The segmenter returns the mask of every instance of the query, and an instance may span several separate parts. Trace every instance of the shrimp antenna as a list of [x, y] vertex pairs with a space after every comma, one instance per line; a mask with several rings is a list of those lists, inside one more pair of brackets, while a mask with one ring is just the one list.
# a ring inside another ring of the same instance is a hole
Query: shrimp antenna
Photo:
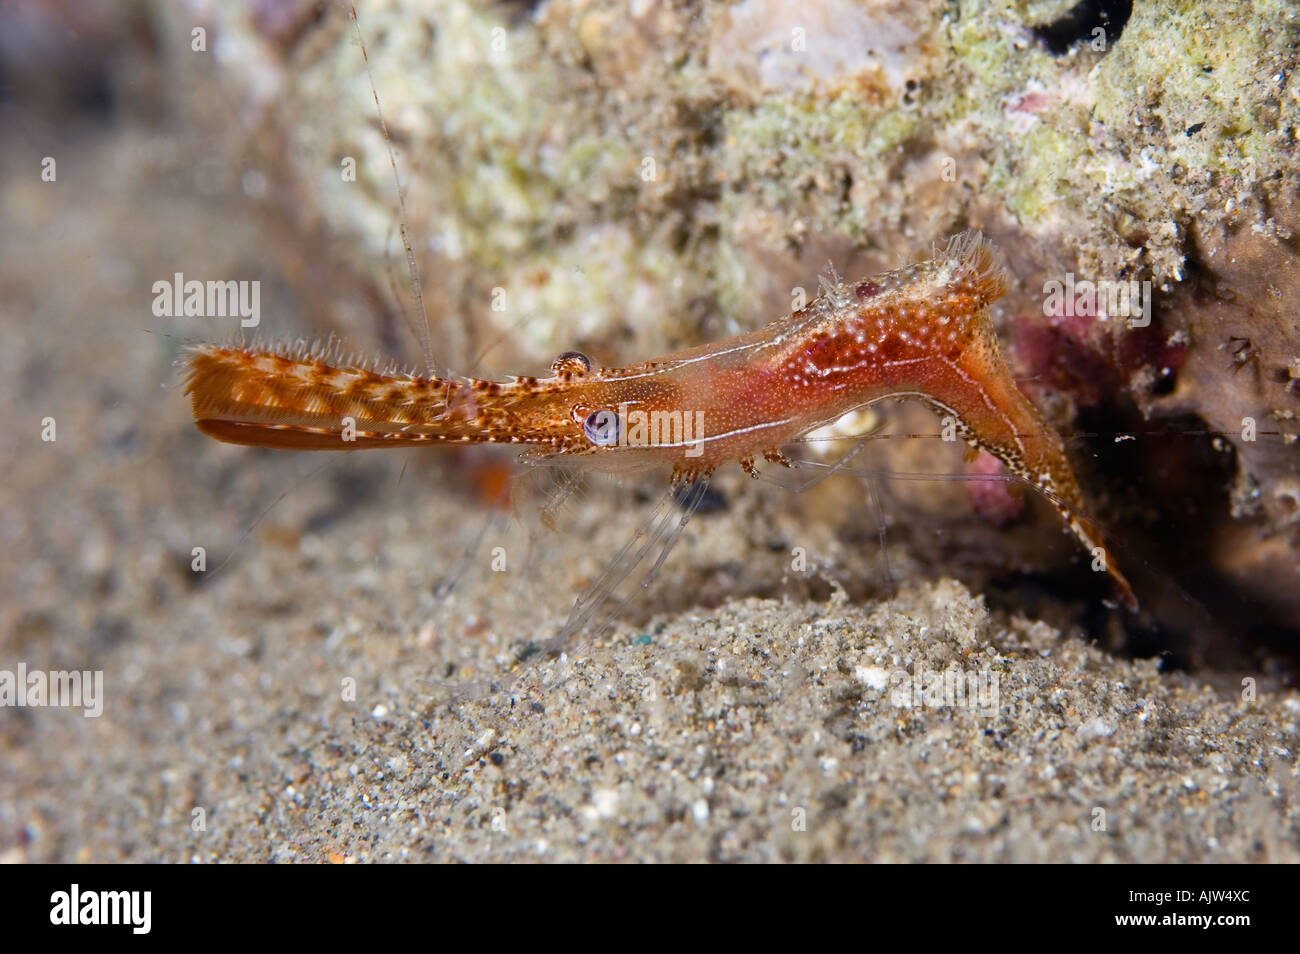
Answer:
[[355, 5], [350, 5], [349, 16], [360, 50], [375, 105], [378, 121], [384, 140], [394, 180], [399, 213], [398, 227], [405, 251], [412, 291], [420, 321], [415, 331], [423, 349], [427, 374], [434, 374], [436, 370], [433, 357], [429, 322], [424, 302], [418, 266], [406, 225], [407, 214], [403, 188], [396, 159], [396, 154], [385, 117], [360, 27]]

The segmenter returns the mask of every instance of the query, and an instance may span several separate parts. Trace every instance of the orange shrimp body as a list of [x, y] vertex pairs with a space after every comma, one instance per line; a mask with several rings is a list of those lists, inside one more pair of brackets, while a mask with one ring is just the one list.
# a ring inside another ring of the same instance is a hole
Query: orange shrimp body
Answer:
[[[758, 455], [781, 462], [780, 446], [865, 405], [890, 397], [916, 396], [955, 419], [972, 445], [987, 450], [1051, 500], [1077, 538], [1094, 554], [1102, 547], [1102, 534], [1084, 512], [1083, 498], [1059, 437], [1017, 388], [994, 337], [988, 305], [1005, 292], [1005, 281], [988, 244], [976, 233], [962, 233], [937, 258], [855, 283], [831, 283], [808, 307], [750, 333], [620, 369], [599, 369], [575, 351], [557, 357], [550, 378], [515, 378], [505, 382], [389, 375], [358, 367], [336, 367], [317, 354], [202, 345], [188, 356], [186, 385], [198, 429], [222, 441], [268, 447], [326, 449], [483, 442], [533, 445], [537, 454], [582, 458], [585, 464], [607, 470], [671, 468], [675, 480], [690, 481], [734, 460], [752, 473]], [[1135, 610], [1137, 601], [1124, 577], [1109, 559], [1105, 563], [1124, 604]]]

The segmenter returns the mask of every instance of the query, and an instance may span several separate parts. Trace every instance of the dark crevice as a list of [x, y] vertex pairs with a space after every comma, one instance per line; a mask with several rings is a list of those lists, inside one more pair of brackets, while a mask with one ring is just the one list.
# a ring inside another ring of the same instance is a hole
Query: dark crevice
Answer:
[[[1053, 55], [1063, 55], [1078, 43], [1093, 43], [1104, 35], [1105, 43], [1104, 50], [1109, 51], [1118, 40], [1131, 14], [1133, 0], [1082, 0], [1064, 15], [1051, 23], [1034, 27], [1033, 31]], [[1099, 28], [1103, 33], [1096, 33]]]
[[[1215, 569], [1214, 552], [1221, 544], [1214, 531], [1230, 518], [1223, 488], [1230, 484], [1237, 466], [1234, 456], [1224, 452], [1206, 422], [1194, 415], [1143, 421], [1132, 409], [1114, 406], [1081, 410], [1076, 426], [1093, 435], [1086, 452], [1073, 454], [1085, 486], [1107, 489], [1103, 522], [1109, 529], [1115, 555], [1137, 590], [1143, 606], [1142, 615], [1118, 614], [1123, 636], [1108, 643], [1110, 650], [1140, 658], [1159, 656], [1162, 669], [1231, 669], [1258, 665], [1263, 656], [1279, 661], [1290, 674], [1298, 671], [1300, 656], [1295, 631]], [[1116, 442], [1103, 436], [1128, 431], [1141, 435], [1136, 440]]]

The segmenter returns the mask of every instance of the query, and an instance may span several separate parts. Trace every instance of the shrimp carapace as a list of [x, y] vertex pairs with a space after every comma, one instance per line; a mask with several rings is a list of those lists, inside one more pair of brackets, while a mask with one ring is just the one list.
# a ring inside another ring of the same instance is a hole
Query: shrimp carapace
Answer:
[[988, 306], [1005, 292], [1005, 277], [981, 235], [966, 231], [930, 260], [855, 282], [824, 281], [822, 294], [802, 309], [752, 332], [624, 368], [598, 368], [583, 354], [568, 351], [553, 362], [549, 378], [518, 377], [503, 381], [388, 374], [333, 361], [321, 352], [201, 345], [189, 353], [185, 383], [198, 429], [221, 441], [267, 447], [329, 449], [482, 442], [531, 445], [534, 455], [561, 457], [605, 470], [670, 468], [676, 481], [692, 481], [733, 460], [752, 473], [755, 458], [781, 460], [780, 447], [858, 408], [892, 397], [918, 397], [952, 419], [967, 441], [999, 458], [1010, 473], [1042, 491], [1093, 557], [1102, 560], [1125, 606], [1136, 610], [1134, 592], [1104, 550], [1100, 530], [1088, 516], [1061, 439], [1019, 390], [999, 350]]

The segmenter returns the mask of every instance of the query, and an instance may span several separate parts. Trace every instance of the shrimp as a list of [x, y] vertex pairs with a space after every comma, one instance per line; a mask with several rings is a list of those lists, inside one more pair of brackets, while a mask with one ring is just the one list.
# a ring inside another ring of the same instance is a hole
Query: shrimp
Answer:
[[1106, 568], [1121, 603], [1134, 612], [1138, 604], [1130, 584], [1105, 551], [1101, 530], [1089, 516], [1060, 437], [1016, 386], [993, 331], [988, 305], [1006, 292], [1006, 281], [989, 242], [976, 232], [963, 232], [931, 259], [857, 282], [823, 281], [822, 294], [804, 308], [755, 331], [622, 368], [599, 368], [580, 352], [565, 352], [552, 362], [550, 378], [516, 377], [503, 381], [387, 374], [354, 364], [334, 363], [321, 351], [201, 345], [186, 358], [185, 386], [198, 430], [220, 441], [271, 448], [334, 449], [477, 443], [528, 445], [523, 461], [568, 460], [585, 468], [616, 473], [661, 470], [678, 486], [703, 482], [718, 468], [734, 461], [755, 477], [757, 457], [789, 466], [780, 448], [843, 416], [888, 398], [916, 397], [952, 419], [972, 449], [984, 449], [1050, 501], [1072, 534]]

